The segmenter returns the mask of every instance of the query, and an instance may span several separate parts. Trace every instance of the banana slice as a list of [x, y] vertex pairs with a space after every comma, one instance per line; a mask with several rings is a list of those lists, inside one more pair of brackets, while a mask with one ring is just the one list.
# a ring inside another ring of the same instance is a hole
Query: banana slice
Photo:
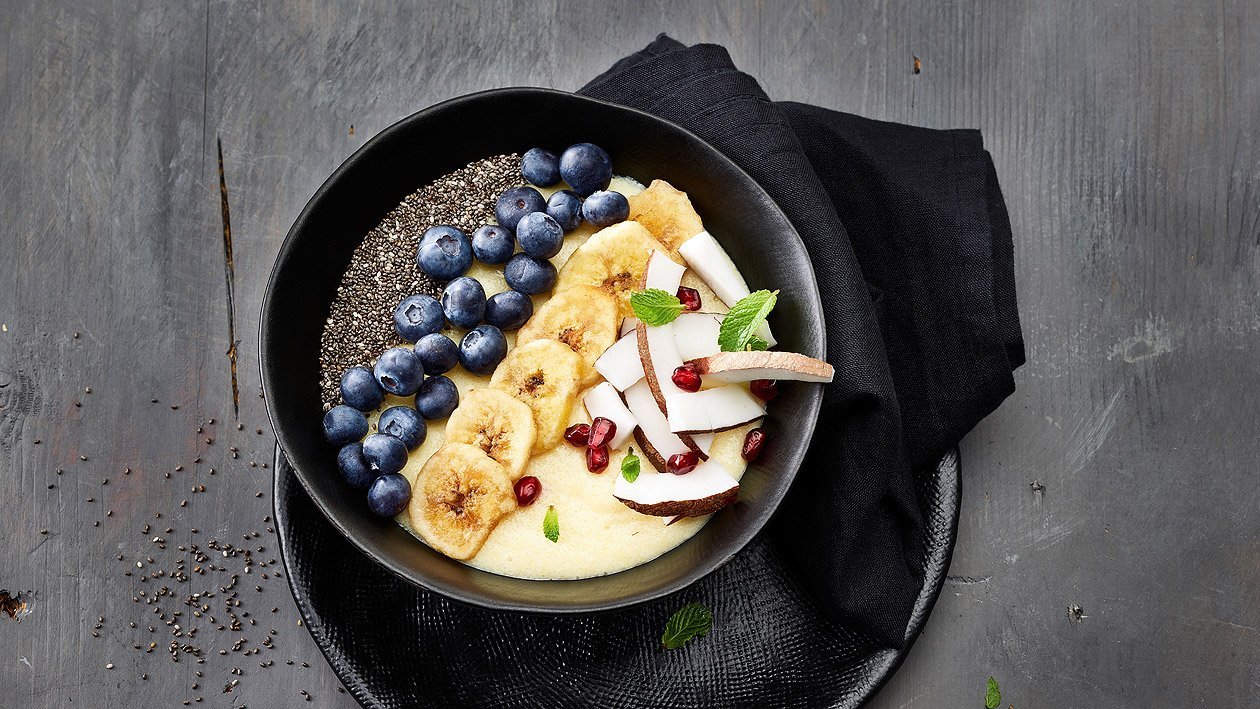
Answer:
[[583, 361], [582, 382], [587, 385], [597, 383], [600, 374], [594, 369], [594, 362], [617, 340], [618, 324], [621, 319], [616, 298], [604, 290], [589, 285], [576, 285], [567, 289], [557, 291], [529, 320], [517, 333], [516, 346], [542, 339], [555, 340], [570, 347]]
[[529, 460], [536, 435], [532, 411], [529, 406], [503, 391], [490, 388], [478, 388], [467, 393], [447, 420], [444, 441], [474, 445], [504, 467], [513, 481], [520, 478]]
[[678, 248], [685, 241], [704, 230], [702, 222], [686, 193], [678, 190], [666, 181], [657, 179], [647, 189], [629, 198], [630, 210], [630, 219], [641, 223], [657, 239], [668, 247], [671, 253], [677, 258]]
[[438, 448], [417, 474], [408, 513], [412, 528], [430, 547], [452, 558], [466, 560], [476, 555], [500, 520], [516, 507], [512, 483], [506, 470], [477, 447], [461, 443], [447, 443]]
[[619, 314], [624, 318], [634, 315], [629, 303], [630, 294], [639, 289], [649, 258], [654, 250], [669, 251], [644, 226], [634, 221], [625, 221], [598, 231], [572, 254], [559, 273], [555, 290], [559, 292], [580, 285], [594, 286], [609, 293], [618, 299]]
[[528, 405], [532, 411], [536, 434], [532, 451], [538, 453], [547, 451], [559, 444], [577, 394], [585, 365], [579, 355], [563, 344], [554, 340], [543, 339], [514, 347], [496, 369], [491, 379], [491, 386], [505, 392]]

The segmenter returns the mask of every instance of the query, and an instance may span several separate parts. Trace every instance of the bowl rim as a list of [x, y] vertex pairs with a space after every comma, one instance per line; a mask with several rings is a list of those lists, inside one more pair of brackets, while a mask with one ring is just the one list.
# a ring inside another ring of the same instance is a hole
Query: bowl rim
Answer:
[[[631, 114], [681, 135], [747, 181], [781, 217], [802, 253], [809, 254], [795, 226], [774, 199], [743, 168], [698, 135], [668, 120], [641, 110], [561, 90], [542, 87], [514, 86], [483, 90], [448, 98], [401, 118], [379, 131], [343, 160], [310, 197], [290, 227], [278, 249], [264, 289], [258, 329], [258, 366], [267, 416], [280, 452], [287, 451], [285, 429], [277, 423], [281, 416], [265, 354], [273, 337], [275, 313], [272, 304], [280, 272], [298, 248], [299, 237], [315, 208], [364, 155], [396, 133], [406, 132], [408, 125], [457, 106], [501, 96], [533, 94], [593, 105]], [[806, 400], [810, 411], [798, 430], [801, 434], [791, 463], [777, 471], [788, 479], [768, 497], [766, 511], [738, 532], [740, 537], [730, 551], [701, 563], [669, 582], [610, 601], [551, 606], [505, 599], [426, 577], [364, 543], [332, 513], [323, 495], [307, 481], [307, 474], [285, 453], [297, 479], [320, 512], [344, 538], [375, 563], [408, 582], [452, 600], [494, 610], [546, 614], [576, 614], [607, 611], [646, 603], [682, 590], [721, 568], [752, 541], [777, 513], [800, 468], [815, 429], [822, 402], [822, 391], [815, 387]], [[827, 360], [825, 317], [812, 260], [805, 258], [803, 264], [809, 308], [818, 329], [817, 358]], [[657, 557], [631, 568], [646, 566], [694, 541], [696, 534]], [[568, 580], [516, 580], [542, 584], [564, 583]], [[496, 574], [465, 565], [473, 573]]]

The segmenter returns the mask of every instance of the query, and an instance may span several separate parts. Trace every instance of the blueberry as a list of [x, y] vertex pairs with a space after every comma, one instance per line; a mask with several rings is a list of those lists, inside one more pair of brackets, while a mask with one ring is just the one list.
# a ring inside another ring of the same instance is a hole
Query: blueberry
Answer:
[[383, 402], [384, 393], [370, 370], [365, 367], [352, 367], [344, 372], [340, 381], [340, 390], [344, 403], [361, 411], [368, 411], [373, 410]]
[[557, 274], [555, 266], [549, 261], [534, 258], [526, 254], [517, 254], [505, 265], [504, 272], [505, 281], [512, 289], [528, 295], [535, 295], [543, 293], [551, 289], [555, 282]]
[[487, 225], [480, 227], [472, 236], [472, 249], [477, 259], [487, 264], [496, 265], [505, 263], [512, 255], [515, 249], [515, 239], [511, 231], [501, 226], [495, 225]]
[[444, 315], [441, 306], [435, 298], [423, 294], [409, 296], [401, 301], [395, 310], [393, 316], [394, 326], [399, 335], [408, 341], [415, 342], [426, 335], [440, 331], [445, 323]]
[[475, 374], [489, 374], [507, 354], [507, 341], [500, 328], [490, 325], [480, 325], [467, 333], [460, 342], [460, 362], [466, 370]]
[[[403, 442], [408, 450], [413, 450], [423, 443], [427, 435], [427, 426], [414, 409], [402, 406], [395, 406], [387, 409], [383, 412], [378, 422], [378, 432], [397, 438]], [[425, 385], [432, 379], [428, 379], [421, 387], [419, 391], [424, 391]]]
[[507, 190], [498, 197], [495, 207], [496, 218], [501, 225], [510, 230], [515, 230], [517, 224], [522, 217], [529, 213], [546, 211], [546, 202], [540, 193], [532, 187], [515, 187]]
[[581, 196], [585, 197], [598, 190], [606, 189], [610, 183], [612, 174], [610, 158], [604, 150], [590, 143], [578, 143], [567, 148], [560, 157], [559, 169], [562, 178]]
[[464, 274], [472, 264], [472, 249], [467, 237], [460, 231], [448, 226], [444, 231], [425, 244], [422, 236], [422, 244], [417, 253], [417, 264], [421, 271], [437, 280], [448, 281]]
[[454, 237], [458, 237], [465, 236], [463, 232], [455, 226], [449, 225], [437, 225], [427, 229], [422, 235], [417, 248], [418, 249], [436, 241], [439, 236], [446, 235], [450, 235]]
[[406, 508], [411, 496], [411, 485], [405, 477], [396, 473], [382, 475], [373, 482], [368, 490], [367, 496], [370, 509], [380, 517], [393, 517], [399, 514]]
[[533, 302], [529, 296], [515, 290], [508, 290], [490, 297], [487, 303], [484, 317], [487, 323], [505, 331], [517, 329], [523, 325], [533, 314]]
[[555, 154], [542, 148], [532, 148], [522, 155], [521, 171], [524, 178], [533, 185], [544, 187], [552, 186], [560, 181], [559, 160]]
[[396, 347], [388, 350], [380, 356], [373, 370], [376, 380], [385, 391], [400, 396], [406, 396], [414, 393], [421, 383], [424, 373], [421, 360], [411, 347]]
[[439, 333], [434, 333], [421, 338], [416, 344], [414, 348], [422, 363], [426, 375], [435, 375], [445, 373], [458, 364], [458, 346], [448, 337]]
[[469, 277], [461, 277], [448, 282], [441, 297], [441, 304], [446, 318], [451, 324], [466, 329], [474, 327], [482, 321], [486, 300], [484, 289], [478, 281]]
[[570, 190], [561, 190], [553, 194], [548, 200], [546, 213], [558, 223], [566, 233], [575, 229], [580, 225], [582, 217], [582, 199], [577, 193]]
[[366, 489], [377, 476], [371, 469], [363, 454], [363, 448], [360, 442], [356, 441], [345, 445], [339, 450], [337, 458], [338, 466], [346, 482], [353, 487], [359, 489]]
[[424, 419], [435, 420], [447, 418], [459, 403], [459, 395], [455, 384], [448, 378], [444, 376], [428, 377], [416, 394], [415, 403], [416, 410]]
[[584, 218], [595, 226], [604, 227], [626, 220], [629, 216], [629, 204], [626, 196], [614, 191], [598, 191], [588, 196], [582, 206], [582, 213]]
[[531, 256], [541, 259], [550, 258], [558, 254], [563, 244], [564, 232], [555, 219], [543, 212], [536, 212], [524, 216], [517, 224], [516, 235], [523, 251]]
[[378, 475], [396, 473], [402, 469], [406, 462], [408, 453], [406, 445], [399, 439], [391, 435], [380, 433], [368, 435], [363, 441], [362, 446], [363, 456], [372, 471]]
[[363, 413], [347, 405], [340, 405], [332, 408], [323, 416], [323, 428], [326, 439], [331, 443], [341, 445], [360, 439], [367, 433], [368, 425]]

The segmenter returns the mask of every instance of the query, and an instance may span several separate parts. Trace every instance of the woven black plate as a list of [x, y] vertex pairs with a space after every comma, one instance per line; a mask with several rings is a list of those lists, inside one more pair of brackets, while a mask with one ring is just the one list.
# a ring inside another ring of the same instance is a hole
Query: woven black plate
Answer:
[[[955, 540], [960, 496], [960, 462], [956, 450], [919, 476], [919, 498], [925, 516], [925, 579], [900, 651], [882, 647], [860, 634], [830, 622], [796, 584], [772, 542], [761, 534], [725, 566], [680, 592], [645, 605], [590, 615], [551, 616], [489, 610], [457, 603], [400, 580], [356, 550], [315, 507], [277, 447], [274, 498], [281, 549], [290, 584], [307, 628], [350, 693], [366, 707], [855, 707], [871, 697], [901, 663], [924, 624], [942, 586]], [[672, 652], [657, 649], [664, 622], [676, 608], [693, 600], [713, 608], [714, 624], [710, 634]]]

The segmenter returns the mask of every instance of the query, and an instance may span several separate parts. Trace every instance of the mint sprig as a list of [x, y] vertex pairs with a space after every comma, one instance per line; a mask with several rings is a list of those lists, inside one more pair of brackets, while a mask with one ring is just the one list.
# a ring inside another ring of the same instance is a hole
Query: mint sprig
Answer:
[[991, 675], [987, 681], [985, 697], [985, 705], [986, 709], [998, 709], [1001, 702], [1001, 695], [997, 681]]
[[758, 290], [739, 300], [724, 317], [720, 325], [718, 343], [721, 350], [725, 352], [745, 351], [749, 349], [764, 350], [768, 348], [768, 343], [756, 334], [775, 305], [778, 291]]
[[637, 318], [650, 326], [661, 326], [669, 323], [676, 319], [683, 311], [684, 307], [677, 296], [660, 289], [648, 289], [632, 294], [630, 300], [631, 307]]
[[543, 523], [543, 532], [545, 537], [549, 540], [554, 543], [558, 542], [559, 534], [558, 514], [554, 505], [548, 507]]
[[633, 483], [639, 475], [641, 470], [640, 458], [634, 452], [632, 446], [621, 462], [621, 473], [623, 478], [628, 482]]
[[686, 605], [671, 616], [667, 622], [661, 641], [664, 649], [677, 649], [695, 637], [706, 635], [712, 625], [712, 613], [707, 607], [698, 603], [691, 603]]

